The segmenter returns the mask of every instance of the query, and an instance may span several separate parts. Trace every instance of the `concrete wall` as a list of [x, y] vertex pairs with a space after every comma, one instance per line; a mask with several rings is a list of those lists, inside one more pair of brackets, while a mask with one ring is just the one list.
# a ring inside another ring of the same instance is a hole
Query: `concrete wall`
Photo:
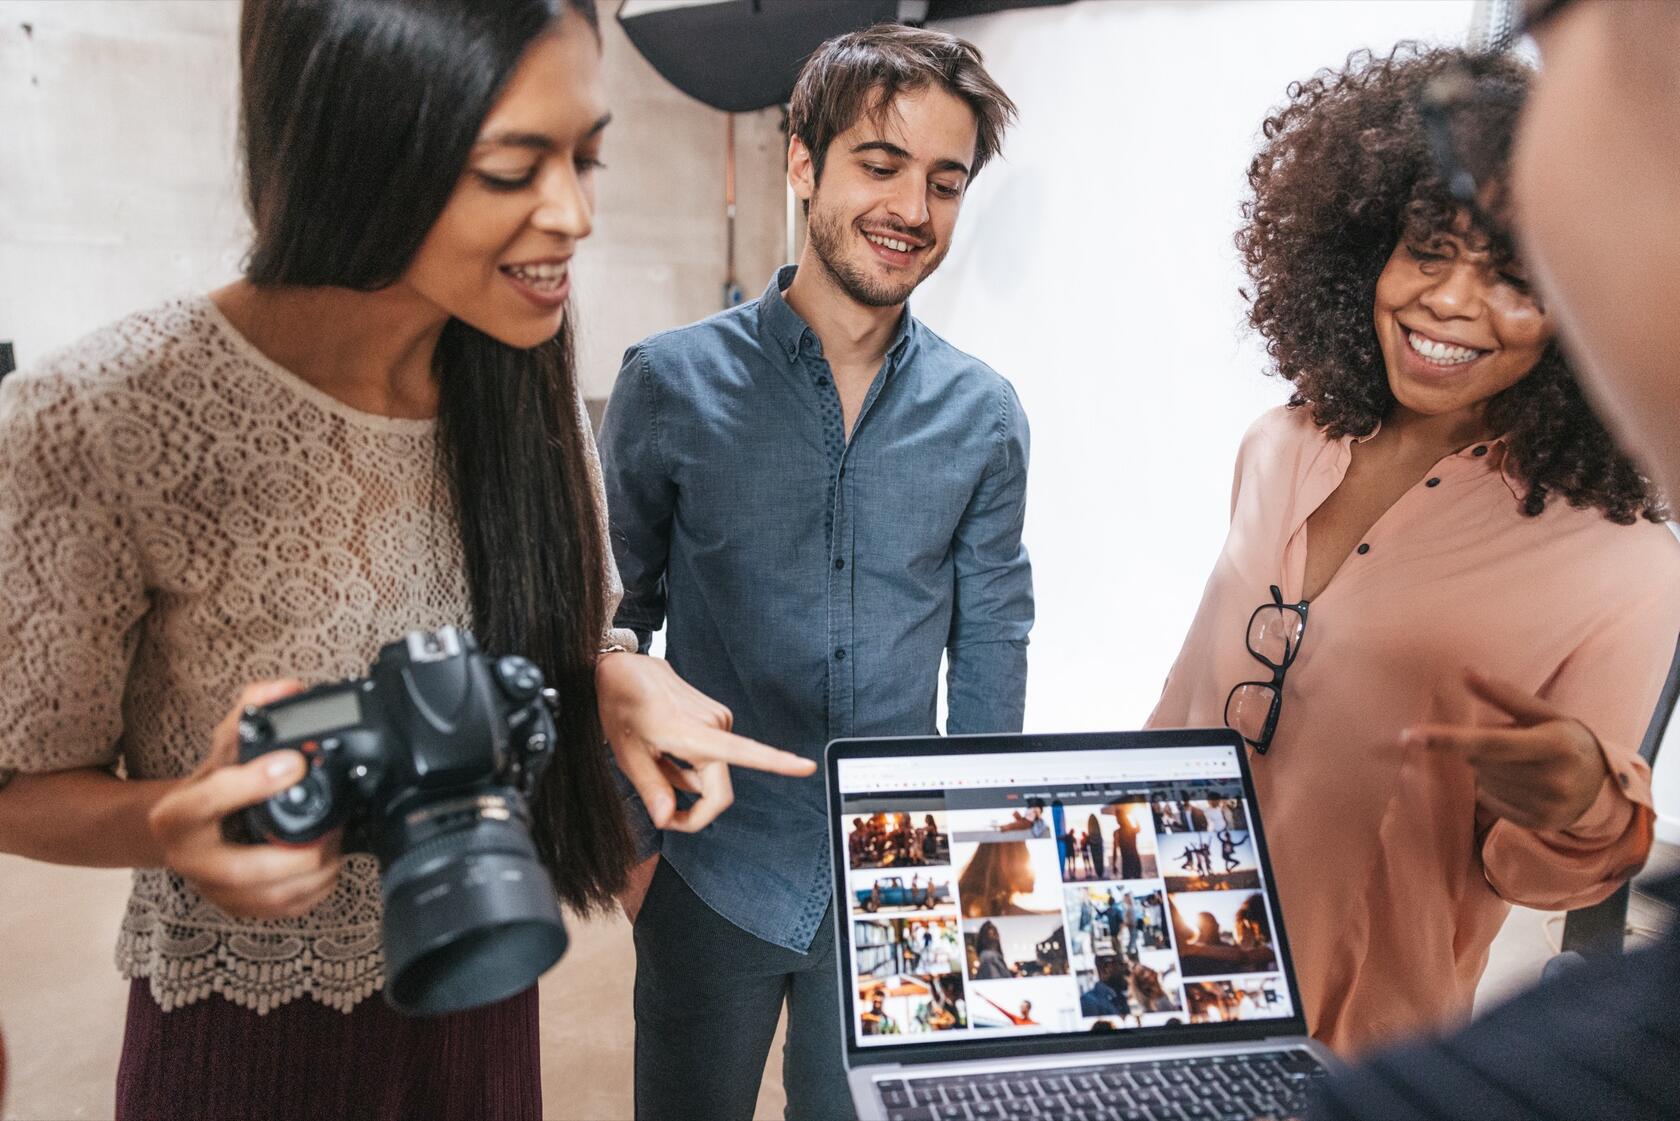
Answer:
[[[247, 242], [236, 152], [238, 3], [233, 0], [0, 0], [0, 340], [14, 340], [20, 365], [111, 320], [175, 294], [207, 290], [233, 279]], [[605, 396], [625, 346], [654, 331], [696, 319], [720, 309], [725, 267], [724, 170], [726, 116], [693, 101], [665, 82], [634, 52], [603, 4], [606, 75], [614, 121], [605, 148], [596, 231], [578, 259], [576, 292], [585, 394]], [[737, 117], [738, 274], [749, 298], [757, 294], [781, 259], [785, 200], [780, 112], [770, 110]]]
[[120, 315], [179, 293], [208, 289], [233, 278], [246, 238], [235, 163], [238, 5], [218, 3], [63, 3], [17, 0], [0, 4], [0, 338], [14, 339], [20, 365]]
[[[710, 315], [721, 309], [727, 245], [724, 206], [726, 115], [688, 98], [662, 79], [629, 44], [613, 19], [604, 18], [609, 99], [614, 115], [605, 149], [596, 232], [579, 256], [578, 327], [589, 391], [610, 390], [624, 348], [649, 334]], [[779, 108], [736, 117], [737, 274], [748, 300], [760, 294], [783, 257], [785, 204], [785, 149]], [[601, 5], [605, 18], [617, 5]]]

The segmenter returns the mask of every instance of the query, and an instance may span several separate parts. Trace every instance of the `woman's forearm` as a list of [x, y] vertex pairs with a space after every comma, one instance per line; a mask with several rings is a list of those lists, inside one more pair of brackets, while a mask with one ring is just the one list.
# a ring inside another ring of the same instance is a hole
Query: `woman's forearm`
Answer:
[[0, 790], [0, 851], [51, 863], [91, 867], [149, 867], [163, 864], [162, 852], [147, 826], [147, 817], [153, 805], [176, 784], [176, 780], [123, 780], [99, 769], [89, 768], [42, 774], [18, 774]]

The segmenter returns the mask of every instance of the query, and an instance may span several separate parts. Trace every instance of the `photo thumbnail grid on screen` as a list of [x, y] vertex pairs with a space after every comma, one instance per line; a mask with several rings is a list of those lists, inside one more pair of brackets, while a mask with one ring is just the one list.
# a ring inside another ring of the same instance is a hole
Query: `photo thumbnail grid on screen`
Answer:
[[1289, 994], [1271, 938], [1272, 917], [1240, 781], [1224, 778], [993, 787], [950, 785], [913, 791], [849, 792], [842, 797], [859, 1043], [875, 1044], [970, 1036], [1168, 1026], [1292, 1015]]

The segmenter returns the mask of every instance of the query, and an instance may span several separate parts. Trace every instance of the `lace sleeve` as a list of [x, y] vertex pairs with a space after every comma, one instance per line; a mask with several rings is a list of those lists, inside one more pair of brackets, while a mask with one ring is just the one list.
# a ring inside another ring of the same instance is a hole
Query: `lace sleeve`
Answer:
[[105, 432], [105, 420], [122, 414], [103, 387], [46, 371], [10, 376], [0, 388], [0, 635], [0, 771], [51, 771], [109, 764], [114, 760], [121, 731], [124, 682], [147, 604], [140, 556], [131, 538], [108, 466], [120, 459], [121, 446], [107, 446], [121, 434]]

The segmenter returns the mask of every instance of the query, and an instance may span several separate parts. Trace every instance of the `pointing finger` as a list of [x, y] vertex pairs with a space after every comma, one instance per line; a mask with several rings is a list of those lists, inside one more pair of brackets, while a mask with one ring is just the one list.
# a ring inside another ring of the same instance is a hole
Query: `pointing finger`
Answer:
[[1536, 746], [1526, 728], [1484, 728], [1471, 726], [1425, 724], [1412, 726], [1401, 733], [1401, 742], [1408, 745], [1416, 744], [1434, 752], [1456, 755], [1472, 765], [1527, 762], [1534, 758]]
[[742, 736], [713, 729], [698, 729], [687, 750], [669, 750], [690, 762], [714, 761], [792, 777], [802, 777], [812, 774], [816, 768], [815, 762], [792, 753], [780, 750]]

